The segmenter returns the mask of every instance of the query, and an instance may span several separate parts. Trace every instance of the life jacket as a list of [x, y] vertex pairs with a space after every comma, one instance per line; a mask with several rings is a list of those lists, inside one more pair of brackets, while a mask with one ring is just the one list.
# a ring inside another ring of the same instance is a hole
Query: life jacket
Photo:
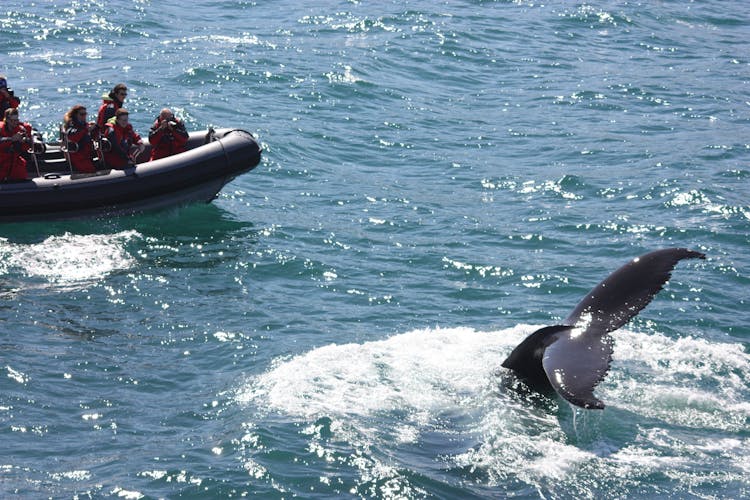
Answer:
[[0, 95], [0, 120], [2, 120], [4, 116], [5, 111], [10, 108], [18, 108], [20, 104], [20, 99], [13, 94], [13, 91], [6, 88], [6, 90], [10, 96], [6, 97], [5, 95]]
[[150, 161], [166, 157], [186, 151], [186, 146], [189, 136], [185, 128], [184, 122], [177, 120], [177, 125], [171, 128], [159, 129], [163, 121], [158, 116], [151, 128], [149, 135], [149, 141], [151, 145], [151, 152]]
[[[0, 144], [0, 155], [8, 155], [13, 154], [17, 155], [31, 150], [31, 144], [23, 142], [2, 141]], [[25, 135], [30, 138], [32, 137], [32, 129], [31, 124], [20, 122], [15, 129], [10, 130], [5, 121], [0, 121], [0, 137], [8, 138], [14, 136], [16, 133], [21, 132]]]
[[[0, 182], [8, 178], [19, 180], [27, 179], [26, 162], [21, 153], [30, 151], [32, 144], [25, 142], [0, 141]], [[0, 138], [9, 138], [20, 132], [30, 138], [32, 137], [32, 128], [30, 124], [20, 122], [12, 131], [3, 120], [0, 124]]]
[[115, 117], [117, 110], [121, 108], [123, 104], [123, 102], [111, 97], [107, 94], [102, 96], [103, 102], [98, 111], [97, 124], [100, 130], [103, 132], [108, 122]]
[[75, 170], [82, 172], [92, 173], [96, 171], [92, 158], [93, 154], [93, 141], [86, 122], [80, 122], [74, 118], [65, 126], [65, 132], [69, 145], [69, 157], [72, 165]]
[[106, 134], [104, 135], [111, 144], [111, 150], [105, 154], [105, 161], [108, 167], [117, 168], [123, 168], [127, 166], [131, 160], [128, 154], [132, 145], [141, 142], [141, 138], [134, 130], [130, 123], [125, 127], [121, 127], [115, 123], [106, 125]]

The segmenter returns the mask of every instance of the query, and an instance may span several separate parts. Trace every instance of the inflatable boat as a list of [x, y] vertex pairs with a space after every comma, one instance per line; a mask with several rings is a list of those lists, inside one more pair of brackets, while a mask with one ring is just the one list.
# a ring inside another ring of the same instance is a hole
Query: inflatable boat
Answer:
[[190, 133], [186, 152], [154, 161], [146, 161], [150, 155], [150, 146], [146, 140], [146, 147], [134, 166], [121, 170], [105, 169], [89, 174], [71, 172], [63, 146], [52, 143], [31, 156], [27, 162], [30, 180], [0, 183], [0, 222], [70, 219], [93, 217], [105, 217], [166, 208], [196, 202], [210, 203], [225, 185], [238, 175], [252, 170], [260, 161], [261, 149], [254, 137], [247, 131], [236, 129], [210, 130]]

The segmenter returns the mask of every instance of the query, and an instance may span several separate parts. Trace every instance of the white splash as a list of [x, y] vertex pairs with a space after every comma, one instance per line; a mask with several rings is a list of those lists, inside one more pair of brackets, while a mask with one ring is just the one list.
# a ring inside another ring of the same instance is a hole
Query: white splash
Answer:
[[328, 78], [329, 83], [352, 84], [363, 81], [353, 73], [352, 67], [347, 65], [342, 66], [343, 71], [339, 73], [335, 72], [329, 72], [324, 75]]
[[[442, 410], [448, 404], [461, 405], [465, 398], [476, 396], [476, 392], [489, 382], [508, 341], [491, 333], [483, 333], [467, 329], [417, 331], [392, 337], [386, 340], [359, 344], [329, 345], [277, 365], [273, 370], [262, 375], [239, 395], [239, 401], [246, 402], [262, 397], [273, 408], [295, 415], [308, 418], [324, 415], [371, 415], [375, 412], [410, 409], [417, 415]], [[467, 366], [466, 359], [473, 360]]]
[[68, 233], [58, 236], [50, 236], [40, 243], [28, 244], [15, 243], [0, 238], [0, 257], [5, 263], [0, 273], [20, 269], [26, 276], [42, 278], [53, 284], [64, 288], [71, 287], [86, 286], [101, 279], [110, 273], [131, 268], [136, 261], [127, 251], [126, 246], [130, 241], [142, 237], [138, 232], [132, 230], [111, 234], [79, 235]]
[[[596, 480], [580, 482], [581, 477], [645, 477], [649, 474], [680, 474], [700, 483], [706, 460], [725, 471], [722, 481], [741, 481], [750, 455], [750, 438], [740, 434], [750, 416], [750, 358], [741, 345], [713, 343], [688, 337], [675, 340], [666, 336], [621, 330], [615, 333], [615, 357], [608, 376], [595, 393], [608, 405], [604, 412], [584, 412], [582, 425], [594, 438], [578, 436], [566, 406], [557, 407], [558, 400], [531, 401], [508, 386], [515, 379], [499, 364], [520, 341], [539, 326], [521, 325], [505, 330], [484, 333], [467, 328], [419, 330], [364, 344], [327, 345], [290, 359], [279, 360], [268, 371], [248, 381], [237, 393], [237, 402], [254, 407], [262, 414], [269, 411], [313, 424], [303, 433], [318, 456], [333, 460], [337, 452], [321, 434], [321, 428], [354, 448], [348, 464], [357, 470], [363, 483], [382, 476], [394, 479], [406, 490], [414, 486], [396, 468], [383, 473], [383, 463], [367, 451], [374, 447], [387, 448], [392, 461], [408, 463], [421, 460], [443, 461], [446, 467], [479, 472], [489, 486], [518, 480], [542, 493], [573, 485], [582, 496], [594, 496]], [[434, 452], [436, 433], [453, 450], [449, 453]], [[633, 435], [616, 445], [621, 436], [608, 436], [612, 429], [627, 429]], [[723, 449], [710, 448], [717, 432], [725, 433]], [[432, 446], [419, 447], [425, 432], [429, 433]], [[411, 457], [415, 453], [435, 453], [439, 456]], [[464, 451], [456, 450], [456, 443], [465, 443]], [[634, 425], [633, 420], [644, 420], [648, 425]], [[693, 439], [684, 440], [686, 431]]]

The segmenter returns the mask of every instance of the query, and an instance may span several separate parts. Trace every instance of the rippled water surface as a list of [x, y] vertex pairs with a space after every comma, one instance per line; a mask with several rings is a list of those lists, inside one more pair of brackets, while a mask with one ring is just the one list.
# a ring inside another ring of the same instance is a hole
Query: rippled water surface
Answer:
[[[79, 101], [96, 111], [100, 96], [121, 80], [128, 85], [131, 121], [143, 135], [162, 106], [172, 107], [192, 128], [239, 127], [257, 134], [265, 149], [262, 164], [225, 187], [213, 204], [110, 220], [2, 225], [0, 235], [0, 497], [154, 498], [305, 497], [738, 498], [750, 495], [750, 336], [747, 291], [750, 280], [750, 14], [744, 2], [385, 2], [327, 1], [312, 3], [264, 2], [4, 2], [0, 8], [0, 69], [22, 100], [21, 114], [52, 140], [63, 112]], [[574, 410], [562, 400], [517, 391], [516, 379], [499, 364], [535, 328], [560, 321], [592, 286], [630, 258], [669, 245], [705, 251], [708, 260], [682, 262], [655, 301], [616, 336], [614, 363], [597, 393], [608, 406], [603, 412]]]

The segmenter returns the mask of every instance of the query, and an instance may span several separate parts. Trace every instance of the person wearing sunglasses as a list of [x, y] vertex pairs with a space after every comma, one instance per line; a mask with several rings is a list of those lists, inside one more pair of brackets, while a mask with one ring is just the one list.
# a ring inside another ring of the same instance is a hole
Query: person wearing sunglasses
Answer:
[[108, 122], [112, 121], [116, 114], [117, 110], [123, 107], [125, 98], [128, 94], [128, 90], [126, 84], [120, 83], [115, 86], [111, 92], [103, 97], [103, 102], [99, 109], [96, 123], [100, 131], [104, 131], [105, 127]]
[[63, 131], [66, 139], [69, 157], [72, 168], [79, 172], [86, 173], [93, 173], [97, 171], [93, 160], [93, 139], [92, 134], [96, 128], [96, 123], [87, 121], [87, 111], [85, 107], [79, 104], [72, 107], [64, 116], [64, 127]]

